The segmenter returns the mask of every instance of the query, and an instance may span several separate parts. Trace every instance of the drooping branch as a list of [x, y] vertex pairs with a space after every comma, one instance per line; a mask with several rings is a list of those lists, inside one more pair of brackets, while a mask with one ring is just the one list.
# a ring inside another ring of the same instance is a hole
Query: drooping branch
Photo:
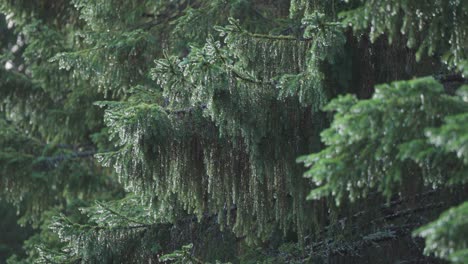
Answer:
[[76, 152], [68, 154], [62, 154], [55, 156], [48, 157], [44, 157], [40, 158], [38, 162], [34, 165], [38, 168], [44, 170], [48, 170], [52, 169], [56, 167], [62, 162], [73, 159], [80, 159], [93, 157], [94, 155], [98, 153], [96, 150], [86, 150], [88, 151]]

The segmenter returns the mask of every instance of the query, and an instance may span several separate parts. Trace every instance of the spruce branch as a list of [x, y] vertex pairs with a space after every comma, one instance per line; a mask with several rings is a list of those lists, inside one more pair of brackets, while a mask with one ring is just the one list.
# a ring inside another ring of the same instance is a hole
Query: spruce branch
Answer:
[[135, 219], [129, 217], [107, 206], [103, 203], [96, 201], [96, 204], [103, 208], [109, 212], [113, 214], [126, 220], [126, 221], [135, 223], [141, 226], [143, 226], [147, 225], [147, 223], [141, 222]]
[[220, 27], [215, 27], [216, 30], [222, 32], [226, 31], [233, 32], [237, 34], [242, 34], [248, 36], [252, 38], [263, 39], [275, 40], [292, 41], [312, 41], [312, 39], [297, 38], [293, 36], [287, 35], [273, 35], [256, 33], [252, 33], [242, 28], [237, 20], [232, 18], [228, 18], [229, 22], [230, 22], [231, 26], [226, 28]]
[[39, 159], [39, 164], [45, 163], [49, 166], [54, 166], [58, 163], [66, 160], [78, 158], [86, 158], [91, 157], [96, 154], [99, 153], [95, 150], [89, 150], [87, 151], [80, 152], [76, 152], [69, 154], [61, 154], [56, 156], [50, 157], [44, 157]]
[[217, 56], [219, 57], [227, 69], [234, 74], [235, 77], [241, 80], [252, 83], [257, 84], [273, 84], [273, 82], [271, 81], [264, 81], [252, 78], [245, 76], [235, 69], [235, 67], [227, 62], [227, 60], [222, 54], [219, 49], [216, 45], [213, 45], [214, 48]]

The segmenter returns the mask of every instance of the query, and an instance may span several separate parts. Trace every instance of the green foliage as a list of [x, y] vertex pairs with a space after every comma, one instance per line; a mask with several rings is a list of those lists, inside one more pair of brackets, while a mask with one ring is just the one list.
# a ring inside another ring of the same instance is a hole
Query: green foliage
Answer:
[[[101, 263], [113, 259], [119, 263], [139, 263], [144, 259], [150, 258], [162, 249], [156, 242], [168, 235], [167, 230], [163, 225], [157, 226], [161, 221], [152, 217], [152, 212], [134, 197], [128, 196], [122, 199], [109, 202], [97, 202], [94, 206], [79, 208], [82, 213], [81, 217], [73, 219], [63, 215], [53, 217], [50, 226], [52, 232], [58, 235], [60, 239], [66, 246], [59, 251], [51, 250], [45, 245], [39, 246], [39, 256], [37, 262], [42, 263], [50, 263], [51, 261], [59, 263]], [[88, 217], [83, 219], [83, 213]]]
[[374, 41], [380, 36], [384, 34], [388, 36], [390, 43], [394, 40], [402, 37], [406, 39], [407, 47], [417, 49], [416, 58], [419, 60], [422, 56], [426, 54], [430, 56], [441, 55], [443, 62], [447, 64], [450, 68], [455, 68], [466, 76], [467, 72], [467, 47], [468, 35], [466, 27], [468, 23], [468, 6], [464, 0], [442, 0], [430, 1], [418, 0], [414, 1], [402, 0], [367, 0], [369, 1], [358, 0], [361, 4], [358, 8], [352, 9], [340, 14], [343, 24], [351, 26], [357, 32], [368, 32], [370, 39]]
[[[129, 87], [136, 84], [139, 79], [144, 78], [144, 68], [136, 67], [134, 65], [143, 61], [147, 55], [141, 52], [154, 44], [154, 39], [148, 32], [138, 29], [131, 31], [109, 32], [98, 34], [83, 34], [84, 42], [91, 48], [86, 48], [75, 51], [59, 53], [50, 59], [51, 62], [58, 62], [60, 68], [68, 71], [72, 70], [73, 76], [77, 76], [98, 85], [98, 91], [112, 91], [112, 96], [118, 96], [128, 91]], [[105, 66], [101, 63], [106, 60]]]
[[[321, 133], [327, 148], [317, 154], [301, 157], [301, 161], [311, 168], [306, 174], [317, 186], [308, 197], [315, 200], [332, 194], [338, 203], [348, 197], [353, 201], [376, 189], [389, 198], [393, 194], [405, 183], [418, 181], [418, 177], [422, 176], [424, 182], [436, 187], [459, 175], [466, 175], [466, 167], [450, 153], [443, 153], [430, 143], [425, 134], [426, 129], [441, 126], [444, 117], [467, 112], [468, 106], [460, 96], [449, 96], [444, 93], [442, 85], [430, 77], [408, 81], [403, 81], [377, 86], [372, 99], [359, 101], [353, 96], [347, 95], [332, 101], [324, 110], [336, 111], [335, 118], [330, 128]], [[450, 175], [443, 173], [450, 171]]]
[[166, 254], [160, 257], [159, 260], [163, 262], [178, 263], [183, 264], [188, 263], [186, 264], [193, 263], [202, 263], [192, 258], [190, 252], [193, 247], [193, 243], [188, 245], [184, 245], [180, 250], [177, 250], [168, 254]]
[[[439, 1], [375, 0], [332, 1], [318, 0], [152, 1], [92, 0], [5, 0], [0, 2], [0, 65], [0, 106], [0, 198], [17, 205], [22, 222], [33, 219], [38, 231], [23, 244], [28, 257], [11, 257], [8, 263], [139, 263], [167, 261], [201, 263], [214, 260], [275, 263], [334, 262], [336, 255], [359, 255], [387, 240], [403, 241], [411, 239], [408, 230], [426, 223], [434, 214], [424, 214], [425, 208], [447, 209], [467, 197], [447, 198], [445, 186], [458, 190], [467, 181], [467, 88], [454, 89], [466, 83], [467, 4], [462, 0]], [[466, 246], [463, 204], [415, 233], [426, 238], [426, 253], [462, 263]], [[413, 208], [409, 197], [423, 197], [428, 189], [444, 199], [438, 203], [426, 203], [425, 197]], [[345, 201], [365, 197], [376, 191], [385, 195], [390, 205], [381, 206], [382, 198], [361, 199], [359, 206]], [[336, 113], [330, 128], [321, 133], [325, 148], [320, 143], [320, 133], [330, 120], [320, 109]], [[304, 179], [302, 165], [294, 162], [298, 156], [310, 167]], [[430, 77], [396, 81], [425, 75], [450, 76], [437, 81]], [[305, 202], [309, 190], [316, 201]], [[407, 222], [392, 219], [410, 215]], [[395, 254], [390, 261], [405, 261]], [[338, 96], [343, 90], [356, 95]], [[411, 256], [422, 257], [411, 247]], [[126, 194], [115, 184], [118, 179]]]
[[[295, 168], [282, 168], [274, 164], [279, 161], [286, 162], [279, 156], [274, 160], [261, 161], [257, 164], [246, 165], [259, 154], [246, 152], [244, 142], [229, 142], [224, 136], [218, 135], [215, 125], [204, 117], [198, 108], [185, 112], [170, 114], [159, 106], [142, 103], [134, 104], [108, 103], [105, 119], [110, 128], [110, 135], [117, 138], [119, 150], [98, 155], [104, 165], [113, 166], [119, 174], [121, 180], [130, 190], [148, 197], [154, 197], [158, 204], [166, 214], [170, 215], [172, 211], [176, 212], [179, 205], [190, 213], [194, 213], [201, 219], [205, 211], [217, 213], [221, 227], [226, 219], [228, 224], [233, 225], [229, 211], [226, 216], [226, 207], [236, 205], [236, 220], [234, 228], [240, 234], [247, 234], [254, 240], [253, 231], [258, 235], [267, 235], [271, 227], [268, 223], [269, 219], [287, 220], [286, 216], [279, 218], [285, 211], [279, 203], [291, 203], [288, 197], [283, 196], [276, 206], [276, 211], [269, 211], [267, 207], [260, 205], [264, 197], [254, 193], [260, 192], [264, 195], [275, 195], [275, 193], [268, 194], [264, 188], [274, 188], [278, 191], [283, 188], [265, 177], [280, 177], [285, 169], [293, 170]], [[252, 142], [252, 151], [274, 151], [265, 146]], [[259, 225], [251, 226], [248, 221], [255, 216]], [[259, 185], [258, 181], [269, 181], [267, 186]], [[298, 188], [293, 184], [289, 192], [293, 193], [294, 187], [297, 195]], [[283, 228], [288, 228], [291, 222], [282, 222]], [[270, 171], [267, 165], [276, 166], [276, 170]], [[235, 164], [226, 162], [235, 159]], [[193, 176], [189, 178], [182, 177], [188, 174]], [[191, 130], [183, 129], [189, 125]], [[304, 222], [296, 222], [298, 226]]]
[[437, 220], [432, 222], [417, 229], [414, 233], [415, 236], [419, 236], [424, 238], [426, 242], [425, 253], [428, 254], [434, 253], [438, 257], [448, 260], [454, 263], [466, 263], [468, 260], [468, 244], [467, 240], [468, 232], [468, 202], [464, 202], [463, 204], [452, 208], [443, 213]]
[[[466, 165], [468, 162], [468, 117], [467, 113], [460, 113], [462, 114], [451, 116], [445, 118], [444, 123], [440, 128], [436, 129], [431, 129], [426, 132], [426, 135], [429, 139], [431, 143], [437, 146], [443, 148], [447, 152], [452, 152], [456, 153], [457, 157], [463, 160]], [[464, 102], [468, 102], [468, 86], [464, 85], [457, 92]]]
[[102, 127], [102, 111], [91, 106], [94, 101], [103, 97], [85, 81], [73, 78], [69, 73], [57, 74], [58, 65], [48, 61], [52, 56], [72, 46], [74, 32], [62, 26], [67, 23], [76, 23], [74, 10], [66, 1], [56, 1], [54, 5], [32, 1], [1, 1], [0, 9], [7, 14], [6, 22], [2, 16], [1, 31], [6, 29], [11, 35], [1, 41], [1, 64], [9, 66], [0, 68], [0, 203], [12, 203], [16, 206], [20, 225], [25, 225], [32, 221], [35, 232], [24, 244], [24, 249], [29, 255], [23, 260], [23, 252], [18, 252], [18, 256], [9, 261], [30, 263], [38, 258], [37, 245], [45, 241], [50, 248], [59, 249], [63, 245], [57, 237], [47, 231], [52, 215], [69, 210], [74, 203], [103, 196], [110, 189], [115, 189], [114, 195], [120, 191], [109, 171], [105, 171], [91, 158], [97, 150], [92, 144], [91, 134], [97, 133]]
[[[192, 256], [191, 252], [193, 248], [193, 244], [189, 244], [181, 247], [181, 249], [176, 250], [168, 254], [163, 255], [159, 257], [159, 260], [163, 263], [184, 264], [193, 264], [197, 263], [204, 264], [204, 263], [209, 264], [208, 262], [204, 262], [193, 256]], [[215, 261], [215, 264], [221, 264], [223, 263], [219, 261]], [[226, 263], [224, 264], [230, 264], [230, 262]]]
[[107, 30], [111, 29], [115, 30], [124, 29], [142, 22], [142, 14], [146, 13], [150, 14], [155, 11], [159, 7], [156, 0], [154, 3], [142, 0], [136, 1], [128, 1], [116, 0], [106, 1], [102, 0], [98, 1], [82, 0], [72, 0], [71, 2], [79, 13], [81, 18], [89, 25], [91, 30], [96, 31]]
[[[44, 146], [34, 139], [26, 137], [18, 137], [18, 130], [10, 129], [5, 131], [3, 126], [0, 136], [0, 160], [1, 168], [0, 172], [2, 188], [1, 198], [18, 206], [18, 210], [22, 212], [23, 221], [38, 221], [42, 211], [55, 204], [64, 204], [72, 197], [92, 197], [99, 192], [105, 190], [106, 186], [115, 186], [109, 178], [102, 174], [97, 173], [98, 169], [90, 158], [93, 152], [85, 151], [78, 153], [52, 145]], [[10, 134], [4, 132], [12, 132]]]
[[[443, 213], [438, 219], [426, 225], [421, 227], [414, 232], [414, 235], [419, 236], [424, 238], [426, 242], [425, 253], [429, 254], [433, 253], [438, 257], [449, 260], [454, 263], [466, 263], [468, 260], [468, 254], [467, 250], [468, 246], [467, 236], [468, 228], [468, 202], [465, 202], [460, 205], [452, 208]], [[456, 153], [457, 158], [463, 161], [465, 166], [468, 162], [467, 158], [468, 156], [467, 148], [468, 144], [467, 137], [468, 133], [467, 120], [467, 111], [458, 115], [449, 116], [444, 120], [444, 124], [439, 128], [431, 129], [425, 133], [431, 143], [439, 147], [444, 151], [450, 153]], [[467, 173], [455, 174], [448, 183], [453, 184], [466, 183], [468, 180]], [[457, 92], [464, 102], [468, 102], [467, 97], [467, 86], [462, 86]]]
[[[281, 36], [270, 36], [246, 32], [233, 19], [230, 26], [217, 28], [225, 39], [221, 42], [210, 37], [203, 48], [192, 47], [190, 53], [182, 60], [172, 55], [157, 61], [152, 76], [163, 89], [163, 95], [169, 102], [167, 112], [158, 106], [141, 104], [123, 109], [112, 104], [107, 112], [107, 123], [113, 134], [119, 133], [122, 148], [118, 153], [102, 156], [105, 164], [116, 166], [126, 184], [137, 190], [150, 190], [162, 203], [174, 204], [173, 197], [183, 204], [184, 208], [200, 216], [208, 207], [222, 217], [224, 209], [237, 205], [237, 221], [234, 228], [240, 234], [258, 234], [261, 238], [270, 232], [268, 219], [277, 219], [284, 230], [290, 227], [289, 217], [282, 216], [285, 208], [281, 204], [291, 203], [286, 195], [277, 201], [275, 213], [261, 205], [264, 200], [274, 201], [276, 194], [265, 192], [265, 187], [282, 193], [285, 187], [293, 197], [293, 203], [297, 204], [303, 194], [297, 190], [297, 185], [286, 186], [275, 184], [285, 175], [294, 175], [297, 168], [286, 166], [296, 156], [279, 156], [291, 152], [291, 142], [299, 149], [315, 143], [311, 140], [304, 145], [303, 134], [295, 125], [283, 121], [294, 116], [297, 123], [302, 122], [311, 104], [314, 112], [322, 105], [326, 97], [321, 87], [316, 91], [304, 88], [313, 94], [305, 100], [292, 93], [288, 96], [279, 94], [274, 82], [262, 80], [274, 79], [280, 75], [300, 72], [305, 50], [308, 43]], [[245, 226], [243, 218], [251, 219], [252, 209], [259, 224], [258, 230], [252, 233], [252, 227]], [[302, 212], [297, 212], [299, 218], [290, 219], [300, 229], [304, 229]], [[278, 107], [281, 101], [288, 102], [291, 106], [285, 112], [280, 112]], [[238, 182], [224, 179], [235, 178], [234, 174], [246, 176], [248, 183], [240, 178]], [[197, 176], [191, 178], [189, 185], [182, 176], [186, 172]], [[285, 147], [273, 149], [266, 141], [273, 141]], [[227, 166], [227, 160], [234, 160], [243, 165]], [[237, 193], [246, 193], [254, 198], [250, 201]], [[300, 47], [286, 44], [284, 40], [296, 42]], [[208, 196], [213, 198], [206, 205], [202, 198]], [[167, 113], [181, 113], [170, 116], [171, 122], [166, 119]], [[285, 137], [299, 139], [292, 142]], [[268, 182], [268, 186], [262, 186], [261, 182]], [[189, 123], [191, 132], [185, 129]], [[192, 186], [185, 194], [186, 186]], [[196, 164], [201, 161], [205, 168]], [[203, 118], [199, 109], [204, 109]], [[292, 69], [289, 65], [299, 65]], [[266, 160], [261, 157], [274, 157]], [[271, 199], [263, 198], [267, 194]], [[278, 135], [277, 131], [285, 131]]]

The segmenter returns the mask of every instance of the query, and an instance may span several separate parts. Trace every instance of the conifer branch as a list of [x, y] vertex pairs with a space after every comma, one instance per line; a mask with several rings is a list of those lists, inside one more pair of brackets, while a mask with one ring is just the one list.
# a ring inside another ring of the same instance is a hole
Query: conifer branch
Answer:
[[151, 29], [151, 28], [162, 24], [167, 23], [179, 17], [180, 15], [180, 13], [176, 13], [176, 14], [167, 18], [163, 19], [161, 19], [161, 16], [156, 16], [156, 18], [142, 24], [137, 25], [131, 28], [132, 29], [139, 29], [139, 28], [147, 30]]
[[169, 109], [165, 109], [166, 113], [171, 114], [177, 115], [180, 114], [186, 113], [190, 113], [196, 110], [196, 109], [200, 109], [203, 110], [207, 108], [207, 105], [205, 104], [203, 104], [197, 107], [190, 107], [182, 109], [173, 109], [175, 110]]
[[[238, 21], [232, 18], [229, 18], [229, 22], [236, 28], [233, 31], [232, 26], [230, 31], [235, 33], [240, 34], [246, 35], [252, 38], [263, 39], [275, 40], [296, 41], [311, 41], [312, 39], [297, 38], [293, 36], [287, 35], [273, 35], [256, 33], [252, 33], [244, 29], [239, 25]], [[215, 27], [218, 28], [218, 31], [224, 31], [224, 29], [219, 27]]]
[[89, 229], [97, 231], [104, 230], [126, 230], [141, 229], [145, 229], [154, 226], [154, 224], [144, 224], [125, 226], [116, 226], [112, 227], [108, 226], [104, 226], [93, 224], [81, 224], [73, 221], [67, 217], [62, 215], [62, 219], [66, 221], [68, 225], [70, 225], [76, 227], [81, 230], [84, 230]]
[[234, 75], [237, 78], [250, 83], [259, 84], [273, 84], [273, 82], [267, 82], [260, 80], [254, 79], [247, 77], [244, 76], [231, 65], [227, 62], [226, 58], [222, 55], [218, 48], [219, 47], [214, 46], [217, 56], [219, 57], [227, 69], [231, 71]]
[[253, 38], [261, 39], [276, 40], [295, 41], [312, 41], [312, 39], [298, 38], [288, 35], [270, 35], [266, 34], [252, 33], [246, 32], [246, 34]]
[[92, 157], [96, 154], [99, 153], [95, 150], [90, 150], [81, 152], [76, 152], [69, 154], [61, 154], [56, 156], [48, 157], [41, 157], [36, 164], [37, 167], [45, 169], [51, 169], [55, 167], [60, 163], [67, 160], [73, 159], [84, 158], [88, 158]]
[[[384, 211], [388, 210], [412, 200], [419, 200], [432, 195], [436, 194], [436, 190], [429, 190], [429, 191], [422, 193], [417, 194], [413, 196], [407, 197], [400, 197], [387, 203], [380, 205], [377, 210]], [[384, 219], [384, 220], [397, 218], [408, 214], [415, 211], [423, 211], [427, 209], [437, 208], [443, 205], [441, 204], [430, 204], [420, 208], [407, 209], [407, 210], [392, 213], [373, 220], [373, 222]], [[318, 234], [320, 234], [337, 226], [349, 221], [354, 221], [360, 217], [366, 214], [371, 214], [370, 210], [361, 210], [348, 217], [346, 217], [336, 220], [336, 222], [325, 227], [324, 227], [323, 231]], [[378, 197], [378, 193], [371, 193]]]
[[102, 207], [106, 210], [113, 214], [126, 220], [126, 221], [135, 223], [141, 226], [143, 226], [147, 225], [147, 223], [141, 222], [135, 219], [129, 217], [125, 215], [120, 213], [121, 212], [116, 211], [102, 203], [97, 202], [98, 205]]

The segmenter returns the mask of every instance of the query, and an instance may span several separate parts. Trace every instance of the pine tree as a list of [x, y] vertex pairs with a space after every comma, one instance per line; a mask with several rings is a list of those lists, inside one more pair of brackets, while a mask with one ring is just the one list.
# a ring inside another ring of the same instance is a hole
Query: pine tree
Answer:
[[1, 0], [1, 35], [0, 104], [0, 198], [17, 206], [23, 224], [32, 224], [38, 231], [23, 244], [28, 257], [12, 256], [7, 263], [223, 263], [369, 263], [369, 259], [382, 263], [421, 261], [429, 263], [467, 263], [468, 219], [466, 183], [468, 172], [468, 57], [468, 3], [464, 0], [350, 0], [346, 1], [304, 0], [239, 0], [181, 1], [67, 0], [55, 1]]

